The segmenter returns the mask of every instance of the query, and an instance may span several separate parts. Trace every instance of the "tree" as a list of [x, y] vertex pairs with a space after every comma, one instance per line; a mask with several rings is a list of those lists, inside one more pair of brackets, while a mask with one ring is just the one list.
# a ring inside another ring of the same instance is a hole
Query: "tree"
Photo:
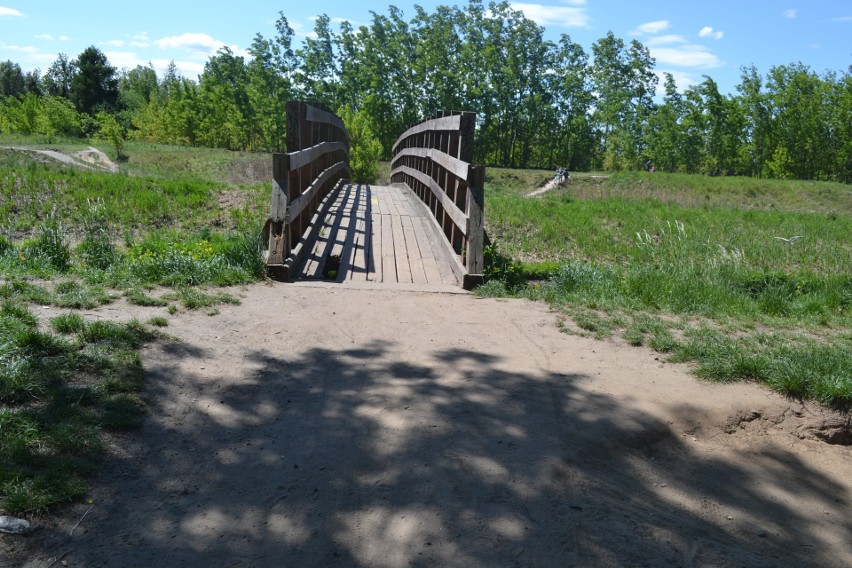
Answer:
[[262, 147], [280, 152], [284, 150], [286, 141], [286, 115], [284, 111], [287, 100], [294, 97], [294, 78], [297, 67], [295, 55], [292, 49], [292, 41], [294, 33], [286, 18], [281, 13], [276, 23], [277, 36], [267, 41], [261, 34], [257, 34], [249, 49], [252, 59], [248, 65], [248, 93], [250, 104], [255, 110], [256, 118], [255, 122], [262, 138]]
[[70, 98], [71, 85], [75, 71], [74, 63], [68, 59], [67, 55], [60, 53], [57, 58], [51, 65], [42, 79], [42, 90], [45, 94], [67, 98]]
[[98, 133], [100, 137], [110, 142], [114, 146], [117, 161], [123, 158], [123, 153], [122, 153], [126, 135], [124, 127], [121, 125], [113, 114], [105, 112], [99, 112], [96, 117], [98, 128]]
[[113, 111], [117, 108], [119, 97], [118, 80], [116, 76], [116, 69], [110, 65], [105, 55], [97, 47], [91, 46], [82, 52], [75, 61], [73, 65], [76, 70], [71, 80], [70, 98], [75, 105], [78, 111], [94, 116], [99, 111]]
[[148, 66], [137, 65], [135, 68], [122, 73], [118, 83], [122, 106], [132, 111], [140, 108], [157, 99], [159, 95], [159, 87], [158, 78], [152, 64], [150, 62]]
[[327, 15], [323, 14], [315, 18], [314, 37], [307, 36], [304, 41], [304, 47], [296, 53], [301, 62], [298, 78], [303, 90], [303, 97], [331, 106], [337, 102], [336, 83], [338, 72], [334, 49], [337, 42], [333, 33], [330, 28], [330, 19]]
[[350, 168], [353, 181], [357, 183], [375, 183], [378, 176], [378, 163], [382, 155], [383, 149], [381, 144], [374, 134], [365, 111], [354, 112], [351, 108], [343, 107], [337, 113], [343, 121], [347, 129], [350, 143]]
[[25, 94], [25, 77], [21, 69], [20, 65], [9, 60], [0, 62], [0, 96], [12, 96], [16, 97]]

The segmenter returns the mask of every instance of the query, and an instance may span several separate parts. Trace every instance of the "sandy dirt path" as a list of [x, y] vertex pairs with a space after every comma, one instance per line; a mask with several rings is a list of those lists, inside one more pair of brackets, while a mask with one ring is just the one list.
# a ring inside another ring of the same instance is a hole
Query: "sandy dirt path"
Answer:
[[0, 149], [8, 149], [36, 154], [47, 157], [65, 164], [80, 167], [86, 169], [107, 171], [113, 173], [118, 172], [118, 167], [106, 154], [94, 147], [90, 147], [86, 150], [75, 152], [68, 154], [54, 150], [48, 150], [11, 146], [0, 146]]
[[[852, 448], [807, 439], [808, 429], [826, 417], [816, 408], [788, 401], [752, 384], [721, 385], [698, 382], [681, 366], [661, 363], [651, 351], [561, 334], [547, 306], [520, 300], [476, 299], [468, 295], [275, 284], [236, 289], [244, 304], [223, 307], [219, 316], [185, 312], [172, 318], [168, 331], [180, 341], [160, 343], [144, 350], [150, 414], [143, 428], [120, 444], [91, 491], [94, 506], [70, 537], [68, 533], [90, 506], [78, 504], [14, 547], [6, 539], [7, 566], [46, 567], [56, 560], [69, 567], [320, 566], [360, 567], [631, 566], [808, 566], [852, 566]], [[87, 315], [104, 318], [151, 317], [156, 311], [113, 305]]]

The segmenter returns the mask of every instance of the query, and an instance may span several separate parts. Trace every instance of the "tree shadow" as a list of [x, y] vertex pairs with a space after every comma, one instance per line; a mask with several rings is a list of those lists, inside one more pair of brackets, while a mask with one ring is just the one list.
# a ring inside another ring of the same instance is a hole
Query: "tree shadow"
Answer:
[[[833, 532], [815, 533], [811, 512], [797, 510], [780, 497], [792, 484], [819, 509], [836, 509], [850, 500], [843, 487], [789, 452], [772, 449], [753, 455], [732, 451], [729, 459], [705, 460], [670, 426], [611, 396], [581, 388], [588, 377], [581, 374], [509, 371], [499, 355], [460, 348], [429, 353], [430, 365], [409, 363], [393, 342], [375, 341], [346, 350], [312, 349], [287, 356], [253, 351], [239, 380], [212, 378], [196, 395], [192, 409], [177, 417], [170, 401], [170, 367], [150, 368], [151, 413], [143, 437], [159, 443], [117, 459], [106, 474], [108, 485], [121, 492], [103, 496], [86, 524], [95, 527], [53, 544], [73, 548], [67, 559], [71, 565], [174, 566], [483, 566], [839, 566], [852, 555], [850, 518], [838, 520]], [[757, 484], [754, 468], [773, 472], [770, 487]], [[727, 518], [733, 508], [749, 511], [749, 518]], [[205, 359], [203, 350], [185, 350], [181, 356]]]

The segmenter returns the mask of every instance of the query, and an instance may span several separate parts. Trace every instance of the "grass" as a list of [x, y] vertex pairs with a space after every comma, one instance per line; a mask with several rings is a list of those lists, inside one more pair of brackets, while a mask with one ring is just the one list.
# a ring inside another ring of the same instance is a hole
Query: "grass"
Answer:
[[[111, 433], [139, 427], [146, 411], [139, 394], [145, 383], [138, 349], [160, 336], [153, 329], [168, 326], [166, 317], [152, 316], [147, 324], [88, 321], [75, 310], [92, 309], [123, 296], [134, 305], [166, 308], [170, 315], [182, 309], [200, 309], [213, 316], [222, 303], [239, 304], [238, 298], [198, 287], [253, 282], [264, 276], [259, 228], [266, 215], [271, 158], [266, 155], [192, 149], [129, 142], [119, 175], [79, 170], [29, 152], [0, 151], [0, 379], [0, 514], [29, 515], [85, 496], [88, 477], [95, 473], [105, 454]], [[0, 139], [0, 144], [57, 149], [68, 152], [86, 149], [89, 141], [22, 139]], [[72, 310], [44, 323], [34, 313], [35, 306], [54, 306]], [[146, 291], [156, 286], [172, 287], [172, 293], [152, 295]]]
[[[523, 197], [537, 184], [534, 171], [525, 176], [502, 171], [486, 188], [488, 233], [495, 246], [487, 257], [489, 284], [478, 293], [494, 295], [518, 294], [548, 302], [571, 318], [579, 332], [603, 338], [618, 333], [627, 343], [671, 354], [671, 360], [696, 362], [697, 374], [710, 380], [758, 380], [792, 397], [814, 399], [837, 409], [852, 409], [852, 341], [848, 332], [852, 314], [852, 188], [841, 184], [657, 174], [620, 174], [607, 177], [573, 176], [567, 188], [532, 199]], [[804, 235], [791, 246], [773, 237]]]
[[87, 322], [78, 314], [65, 314], [50, 320], [50, 330], [43, 329], [34, 313], [18, 298], [5, 299], [0, 310], [0, 428], [0, 512], [20, 515], [48, 510], [51, 506], [83, 497], [87, 488], [86, 479], [95, 472], [104, 452], [105, 440], [103, 432], [123, 430], [138, 425], [145, 407], [138, 396], [144, 377], [137, 349], [157, 336], [140, 323]]

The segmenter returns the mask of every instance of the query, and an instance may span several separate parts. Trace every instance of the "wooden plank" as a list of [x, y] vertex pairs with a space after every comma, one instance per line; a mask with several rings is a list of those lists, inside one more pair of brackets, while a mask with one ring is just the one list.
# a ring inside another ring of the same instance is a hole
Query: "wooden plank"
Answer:
[[318, 194], [325, 183], [331, 179], [334, 174], [344, 169], [344, 162], [338, 162], [325, 170], [316, 178], [305, 192], [290, 203], [290, 219], [296, 219], [308, 205]]
[[381, 214], [381, 246], [382, 272], [382, 282], [398, 282], [395, 256], [394, 251], [394, 240], [391, 214]]
[[307, 103], [306, 108], [306, 117], [308, 121], [312, 122], [332, 125], [345, 132], [345, 126], [341, 119], [332, 113], [321, 109]]
[[412, 283], [412, 274], [409, 263], [408, 256], [408, 250], [406, 246], [404, 233], [400, 216], [396, 215], [391, 216], [393, 239], [393, 253], [396, 265], [397, 280], [401, 283]]
[[[421, 263], [427, 279], [427, 283], [434, 284], [439, 284], [445, 282], [437, 261], [434, 256], [432, 245], [428, 239], [424, 225], [424, 220], [418, 216], [411, 219], [411, 220], [420, 254]], [[452, 276], [451, 270], [447, 266], [446, 270]]]
[[412, 282], [416, 284], [424, 284], [428, 283], [427, 277], [418, 245], [412, 221], [412, 217], [408, 216], [402, 216], [401, 221], [405, 241], [406, 255], [408, 259]]
[[419, 217], [423, 223], [429, 243], [432, 249], [434, 258], [438, 266], [441, 273], [443, 283], [450, 285], [458, 285], [462, 282], [464, 271], [461, 264], [443, 233], [436, 219], [430, 215]]
[[292, 153], [287, 155], [290, 161], [289, 169], [298, 169], [303, 167], [327, 154], [338, 151], [344, 151], [349, 157], [349, 150], [347, 145], [342, 142], [322, 142], [309, 148]]
[[413, 147], [402, 149], [394, 156], [391, 169], [395, 169], [397, 161], [405, 157], [417, 157], [430, 159], [451, 173], [462, 179], [466, 179], [469, 164], [438, 149], [432, 148], [426, 148]]
[[[358, 221], [358, 208], [357, 204], [360, 194], [360, 186], [353, 188], [352, 184], [348, 184], [351, 192], [347, 200], [344, 214], [344, 218], [339, 233], [340, 237], [336, 239], [335, 252], [332, 254], [340, 254], [340, 267], [338, 273], [337, 281], [341, 282], [348, 278], [353, 266], [352, 258], [358, 237], [357, 229]], [[340, 252], [336, 253], [338, 244], [340, 245]]]
[[468, 229], [468, 219], [464, 212], [462, 212], [437, 183], [431, 178], [419, 171], [408, 167], [402, 167], [398, 170], [413, 177], [428, 187], [443, 206], [446, 213], [463, 234], [467, 235]]
[[270, 217], [273, 222], [281, 222], [287, 220], [287, 200], [289, 193], [289, 173], [291, 166], [289, 155], [281, 153], [274, 153], [273, 158], [272, 204]]
[[381, 251], [382, 245], [382, 216], [377, 213], [372, 213], [370, 217], [370, 255], [368, 262], [368, 280], [379, 282], [383, 282], [383, 260]]
[[467, 177], [468, 183], [468, 189], [467, 214], [470, 221], [470, 229], [467, 236], [466, 267], [468, 274], [475, 275], [481, 275], [484, 270], [484, 218], [483, 220], [485, 166], [471, 166]]
[[461, 114], [424, 121], [414, 126], [405, 131], [397, 140], [392, 149], [392, 152], [395, 152], [400, 143], [406, 139], [412, 136], [434, 130], [458, 130], [461, 123]]
[[301, 271], [304, 277], [321, 279], [327, 259], [330, 254], [340, 254], [335, 252], [335, 245], [345, 214], [344, 206], [350, 190], [348, 186], [337, 192], [336, 198], [323, 219], [323, 227], [315, 237], [316, 244], [312, 249], [312, 254], [306, 261]]
[[366, 281], [368, 273], [368, 259], [367, 248], [369, 245], [368, 235], [366, 230], [367, 224], [363, 218], [358, 218], [356, 224], [356, 228], [353, 253], [349, 275], [349, 280], [360, 281]]

